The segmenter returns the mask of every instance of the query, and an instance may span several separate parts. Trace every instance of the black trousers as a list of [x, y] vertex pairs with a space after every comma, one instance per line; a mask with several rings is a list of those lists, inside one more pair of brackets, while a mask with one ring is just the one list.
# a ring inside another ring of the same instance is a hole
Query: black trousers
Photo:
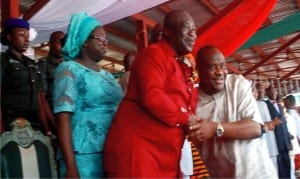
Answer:
[[291, 175], [291, 169], [289, 153], [287, 152], [281, 152], [277, 157], [278, 170], [279, 170], [278, 172], [279, 178], [285, 178], [283, 179], [290, 178], [291, 178], [290, 173]]

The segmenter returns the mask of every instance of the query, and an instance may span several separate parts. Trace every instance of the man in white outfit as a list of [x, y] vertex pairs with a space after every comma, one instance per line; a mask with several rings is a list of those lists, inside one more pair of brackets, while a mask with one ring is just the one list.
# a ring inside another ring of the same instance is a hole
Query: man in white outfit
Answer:
[[291, 140], [292, 148], [289, 152], [290, 160], [291, 158], [291, 179], [296, 179], [295, 172], [295, 165], [294, 161], [295, 155], [300, 154], [300, 147], [297, 139], [299, 136], [297, 129], [300, 130], [300, 126], [299, 126], [297, 126], [297, 122], [299, 125], [300, 119], [300, 118], [296, 110], [295, 109], [295, 99], [293, 95], [288, 95], [283, 99], [284, 105], [286, 109], [286, 113], [285, 116], [287, 123], [288, 130], [292, 138]]
[[221, 51], [213, 46], [205, 46], [199, 50], [197, 57], [198, 71], [200, 79], [200, 92], [196, 112], [197, 117], [201, 119], [196, 122], [189, 124], [190, 135], [189, 136], [191, 140], [198, 144], [202, 159], [206, 165], [211, 178], [273, 178], [278, 178], [277, 173], [268, 155], [266, 144], [260, 137], [263, 124], [254, 98], [252, 92], [250, 82], [240, 75], [227, 75], [227, 71], [225, 59]]
[[277, 170], [278, 170], [277, 161], [277, 157], [278, 153], [276, 140], [274, 132], [274, 129], [276, 125], [281, 123], [282, 122], [278, 119], [272, 120], [267, 106], [263, 99], [264, 99], [265, 93], [265, 89], [263, 84], [257, 83], [256, 83], [254, 88], [253, 86], [253, 94], [256, 99], [257, 105], [261, 116], [264, 123], [264, 133], [262, 136], [262, 140], [263, 138], [266, 142], [268, 147], [269, 155], [273, 163]]

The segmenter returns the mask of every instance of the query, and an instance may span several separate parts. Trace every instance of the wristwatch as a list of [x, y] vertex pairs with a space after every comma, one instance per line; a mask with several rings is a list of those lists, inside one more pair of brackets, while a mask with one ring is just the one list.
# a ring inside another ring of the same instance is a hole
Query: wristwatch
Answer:
[[224, 130], [223, 125], [222, 127], [221, 122], [218, 122], [216, 133], [218, 137], [219, 137], [223, 136]]

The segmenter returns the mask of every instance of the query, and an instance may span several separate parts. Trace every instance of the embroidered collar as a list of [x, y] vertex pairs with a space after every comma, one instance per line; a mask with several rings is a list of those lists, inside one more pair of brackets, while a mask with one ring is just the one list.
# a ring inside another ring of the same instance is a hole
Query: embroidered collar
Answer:
[[175, 58], [176, 60], [183, 64], [191, 70], [187, 70], [189, 71], [187, 73], [186, 70], [183, 69], [183, 71], [186, 77], [188, 83], [189, 82], [190, 82], [194, 84], [198, 84], [199, 80], [198, 73], [196, 67], [194, 58], [192, 54], [186, 54], [188, 55], [180, 56], [181, 57], [175, 56]]

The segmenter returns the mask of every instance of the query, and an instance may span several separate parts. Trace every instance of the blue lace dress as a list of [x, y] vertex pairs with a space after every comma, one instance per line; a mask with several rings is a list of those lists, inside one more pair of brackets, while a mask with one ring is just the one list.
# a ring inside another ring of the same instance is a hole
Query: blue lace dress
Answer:
[[[92, 70], [74, 61], [66, 61], [59, 65], [55, 72], [54, 91], [54, 113], [67, 112], [71, 112], [72, 116], [70, 122], [72, 134], [73, 147], [76, 159], [77, 167], [79, 171], [81, 178], [98, 178], [103, 177], [102, 154], [105, 138], [119, 103], [122, 98], [122, 90], [120, 86], [111, 74], [105, 70], [101, 70], [98, 72]], [[65, 167], [62, 155], [58, 151], [59, 168], [61, 176], [65, 176]]]

